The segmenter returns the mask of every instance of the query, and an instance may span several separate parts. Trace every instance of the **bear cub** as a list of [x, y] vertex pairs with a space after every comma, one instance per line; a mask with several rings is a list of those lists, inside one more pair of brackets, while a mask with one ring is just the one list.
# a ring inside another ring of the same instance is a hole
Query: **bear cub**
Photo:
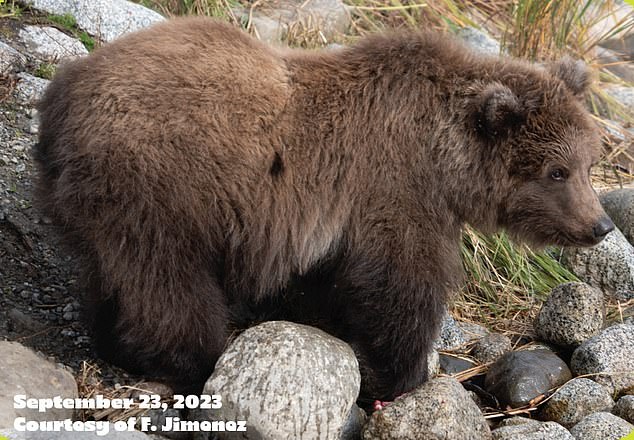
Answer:
[[411, 32], [367, 37], [351, 47], [330, 51], [283, 50], [269, 47], [233, 27], [203, 17], [172, 20], [124, 37], [60, 68], [40, 103], [41, 131], [34, 154], [38, 165], [37, 200], [43, 212], [54, 220], [66, 244], [79, 259], [85, 282], [87, 318], [102, 356], [130, 370], [168, 381], [180, 392], [199, 391], [234, 331], [260, 319], [289, 319], [319, 326], [348, 342], [358, 355], [362, 376], [362, 398], [391, 400], [427, 379], [427, 355], [436, 336], [448, 293], [461, 282], [460, 229], [467, 223], [485, 232], [505, 230], [515, 238], [535, 245], [592, 246], [613, 229], [591, 186], [589, 169], [598, 159], [600, 140], [582, 99], [589, 81], [584, 65], [566, 59], [543, 67], [516, 60], [478, 55], [444, 35]]

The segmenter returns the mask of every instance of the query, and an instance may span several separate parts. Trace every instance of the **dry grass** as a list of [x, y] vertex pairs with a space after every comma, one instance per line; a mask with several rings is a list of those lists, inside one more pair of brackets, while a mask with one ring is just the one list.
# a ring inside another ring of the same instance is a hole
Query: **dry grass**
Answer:
[[88, 399], [92, 399], [101, 394], [105, 399], [133, 399], [133, 403], [130, 408], [126, 409], [107, 408], [105, 409], [87, 409], [79, 410], [78, 417], [81, 420], [106, 420], [112, 422], [129, 419], [131, 417], [139, 417], [147, 414], [148, 409], [143, 408], [139, 408], [139, 394], [151, 395], [154, 394], [161, 396], [161, 402], [168, 404], [172, 403], [173, 395], [173, 391], [168, 386], [153, 382], [140, 382], [130, 386], [119, 386], [111, 387], [103, 384], [101, 378], [101, 373], [97, 366], [84, 361], [81, 370], [77, 378], [78, 388], [78, 394], [81, 398]]

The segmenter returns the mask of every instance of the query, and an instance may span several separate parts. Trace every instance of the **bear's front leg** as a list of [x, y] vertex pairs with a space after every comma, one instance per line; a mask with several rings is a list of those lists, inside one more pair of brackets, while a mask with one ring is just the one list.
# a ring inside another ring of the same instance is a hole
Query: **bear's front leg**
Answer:
[[[373, 247], [367, 250], [348, 253], [337, 281], [340, 295], [344, 297], [346, 312], [345, 332], [340, 336], [353, 346], [359, 359], [362, 377], [361, 402], [370, 404], [376, 400], [389, 401], [415, 388], [428, 379], [427, 358], [439, 330], [448, 292], [460, 271], [460, 261], [457, 255], [441, 258], [437, 255], [432, 255], [438, 248], [431, 250], [422, 248], [424, 241], [415, 239], [385, 241], [385, 230], [383, 230], [383, 241], [371, 240]], [[402, 237], [409, 234], [398, 234], [397, 238]]]
[[367, 290], [361, 288], [350, 296], [362, 299], [356, 306], [351, 306], [348, 319], [349, 341], [357, 353], [362, 376], [361, 399], [368, 402], [376, 400], [390, 401], [402, 394], [412, 390], [427, 380], [428, 376], [427, 356], [433, 347], [433, 343], [438, 332], [443, 312], [445, 294], [428, 287], [422, 287], [416, 291], [404, 292], [401, 287], [395, 286], [375, 293], [374, 299], [367, 298]]

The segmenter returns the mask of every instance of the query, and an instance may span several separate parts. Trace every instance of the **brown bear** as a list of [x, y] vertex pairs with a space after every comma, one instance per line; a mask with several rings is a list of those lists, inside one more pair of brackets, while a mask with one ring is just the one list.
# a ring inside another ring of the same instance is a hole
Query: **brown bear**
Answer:
[[589, 169], [598, 158], [599, 137], [581, 99], [589, 79], [584, 67], [567, 59], [543, 68], [512, 59], [477, 55], [445, 35], [411, 32], [371, 36], [348, 48], [330, 51], [283, 50], [269, 47], [233, 27], [203, 17], [172, 20], [123, 38], [61, 68], [40, 103], [41, 133], [34, 154], [39, 167], [37, 199], [46, 214], [53, 218], [81, 263], [87, 290], [86, 301], [96, 343], [104, 357], [135, 371], [167, 380], [179, 390], [197, 391], [208, 377], [233, 331], [259, 319], [285, 318], [318, 325], [350, 343], [360, 358], [363, 397], [388, 400], [426, 381], [427, 359], [448, 294], [461, 281], [460, 236], [465, 222], [487, 232], [503, 229], [528, 243], [584, 246], [597, 244], [612, 228], [590, 184]]

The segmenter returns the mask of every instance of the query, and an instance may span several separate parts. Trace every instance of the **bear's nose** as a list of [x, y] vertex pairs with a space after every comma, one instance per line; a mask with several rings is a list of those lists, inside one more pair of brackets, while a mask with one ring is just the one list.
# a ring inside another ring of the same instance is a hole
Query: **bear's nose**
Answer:
[[593, 228], [593, 233], [595, 238], [602, 238], [606, 236], [609, 232], [613, 231], [615, 226], [611, 220], [611, 219], [607, 217], [602, 217], [599, 221]]

